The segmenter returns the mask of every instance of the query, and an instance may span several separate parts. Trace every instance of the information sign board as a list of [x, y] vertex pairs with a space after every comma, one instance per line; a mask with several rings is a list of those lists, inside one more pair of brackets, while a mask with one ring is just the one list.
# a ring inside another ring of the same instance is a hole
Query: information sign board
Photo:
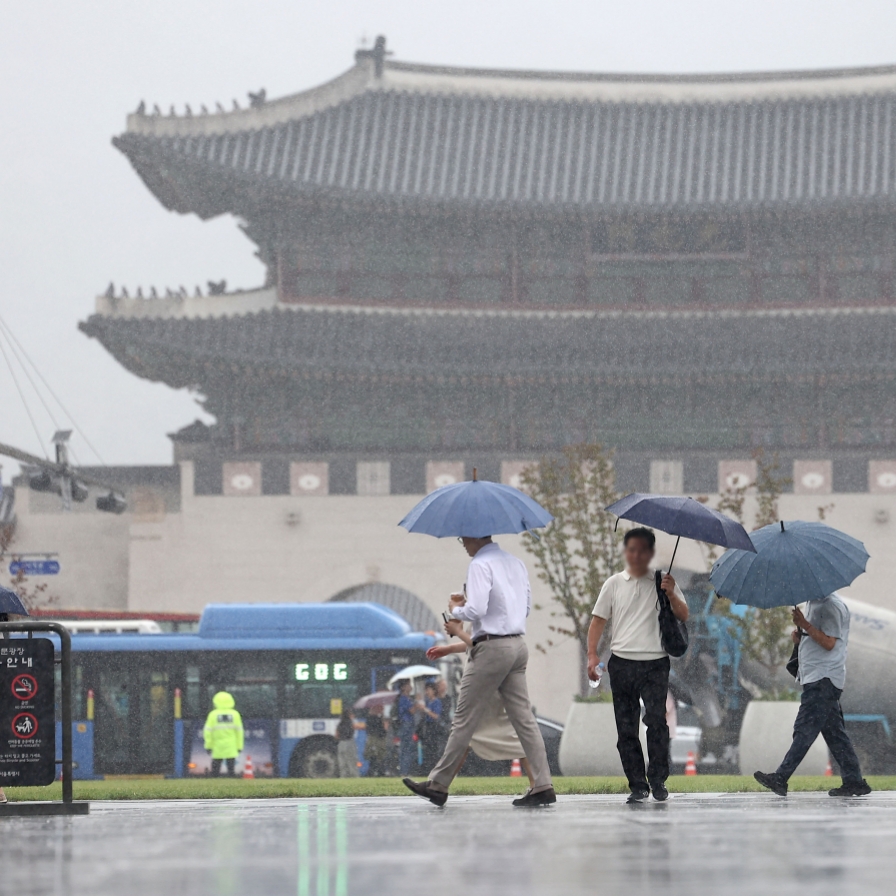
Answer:
[[47, 638], [15, 638], [0, 640], [0, 786], [43, 786], [52, 783], [56, 776], [55, 711], [54, 690], [54, 644]]

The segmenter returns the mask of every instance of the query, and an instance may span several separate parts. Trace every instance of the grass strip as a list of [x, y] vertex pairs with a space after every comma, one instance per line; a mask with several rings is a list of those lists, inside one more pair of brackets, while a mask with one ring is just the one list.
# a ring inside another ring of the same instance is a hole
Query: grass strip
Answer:
[[[76, 800], [140, 800], [290, 798], [306, 799], [346, 797], [411, 796], [400, 780], [394, 778], [320, 779], [119, 779], [74, 782], [74, 794]], [[749, 776], [700, 775], [691, 777], [673, 776], [666, 782], [671, 793], [717, 793], [762, 792], [762, 788]], [[623, 777], [559, 777], [554, 779], [555, 789], [559, 795], [590, 794], [625, 794], [628, 790]], [[454, 795], [496, 795], [509, 796], [521, 793], [525, 787], [525, 779], [498, 777], [458, 778], [451, 789]], [[61, 785], [57, 783], [48, 787], [10, 788], [6, 790], [9, 800], [61, 800]], [[825, 791], [839, 784], [839, 778], [808, 776], [791, 778], [790, 787], [792, 792]], [[868, 779], [874, 790], [896, 790], [896, 776], [873, 776]]]

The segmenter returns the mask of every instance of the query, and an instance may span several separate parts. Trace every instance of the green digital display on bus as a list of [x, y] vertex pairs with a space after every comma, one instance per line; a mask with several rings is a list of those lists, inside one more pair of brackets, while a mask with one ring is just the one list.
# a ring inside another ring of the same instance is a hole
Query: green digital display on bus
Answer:
[[319, 682], [330, 681], [348, 681], [348, 664], [339, 662], [330, 663], [324, 662], [302, 662], [294, 664], [295, 681], [315, 681]]

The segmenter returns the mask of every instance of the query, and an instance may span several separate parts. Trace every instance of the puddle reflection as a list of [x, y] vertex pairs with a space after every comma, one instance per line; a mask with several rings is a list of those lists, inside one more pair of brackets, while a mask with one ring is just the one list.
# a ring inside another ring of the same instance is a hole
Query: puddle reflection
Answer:
[[297, 809], [297, 896], [347, 896], [349, 883], [348, 848], [348, 826], [345, 806], [317, 805], [300, 804]]

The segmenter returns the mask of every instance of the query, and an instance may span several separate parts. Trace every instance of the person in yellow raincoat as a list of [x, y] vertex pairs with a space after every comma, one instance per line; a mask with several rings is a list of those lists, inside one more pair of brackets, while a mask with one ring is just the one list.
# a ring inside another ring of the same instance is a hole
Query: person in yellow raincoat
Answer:
[[226, 762], [229, 777], [235, 776], [235, 762], [244, 745], [244, 729], [240, 714], [235, 708], [234, 698], [228, 692], [222, 691], [215, 694], [213, 698], [213, 708], [207, 717], [204, 728], [204, 746], [212, 755], [212, 776], [220, 776], [222, 762]]

